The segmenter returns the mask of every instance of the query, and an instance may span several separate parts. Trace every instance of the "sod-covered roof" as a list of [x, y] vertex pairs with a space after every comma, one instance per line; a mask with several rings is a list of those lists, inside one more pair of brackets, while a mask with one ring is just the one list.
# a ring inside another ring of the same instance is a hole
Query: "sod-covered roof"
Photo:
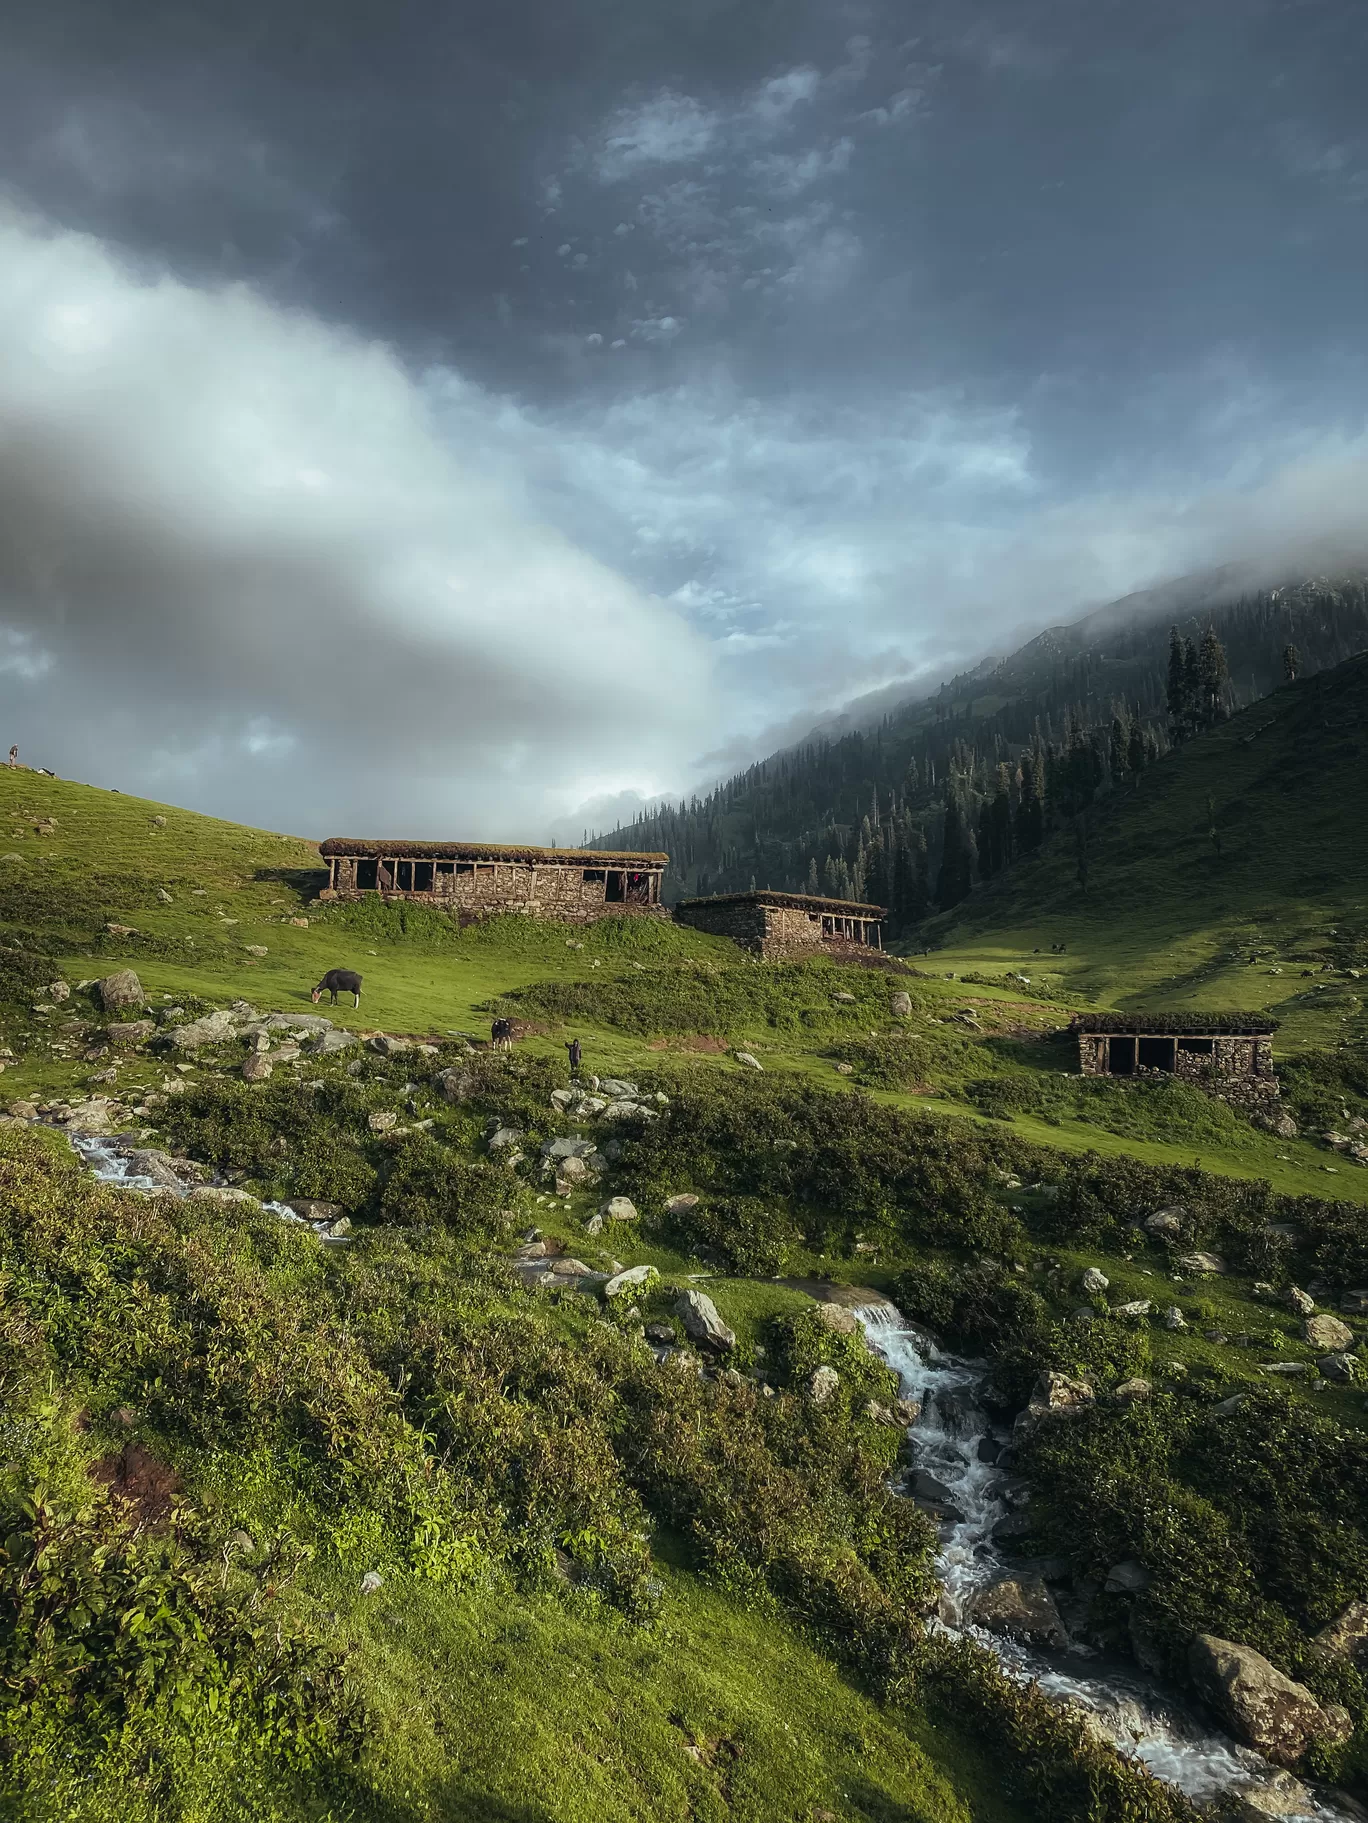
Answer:
[[1278, 1029], [1278, 1021], [1267, 1017], [1237, 1013], [1161, 1012], [1153, 1014], [1137, 1015], [1105, 1013], [1075, 1015], [1071, 1025], [1077, 1033], [1097, 1035], [1212, 1036], [1268, 1036]]
[[633, 871], [656, 871], [668, 863], [668, 854], [565, 849], [466, 842], [438, 842], [391, 838], [366, 839], [352, 838], [330, 838], [321, 843], [319, 851], [323, 858], [373, 858], [401, 860], [453, 860], [600, 868], [626, 868]]
[[748, 904], [797, 909], [828, 915], [851, 916], [880, 921], [886, 917], [886, 909], [872, 904], [816, 896], [764, 890], [755, 890], [680, 900], [677, 909], [700, 908], [730, 904]]

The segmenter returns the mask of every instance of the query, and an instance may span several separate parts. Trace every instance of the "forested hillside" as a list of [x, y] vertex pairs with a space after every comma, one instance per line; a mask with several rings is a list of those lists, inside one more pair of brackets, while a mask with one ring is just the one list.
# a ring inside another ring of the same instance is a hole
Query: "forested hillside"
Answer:
[[1368, 646], [1368, 579], [1355, 575], [1224, 596], [1208, 582], [1117, 603], [1072, 625], [1048, 629], [1007, 659], [992, 661], [885, 715], [875, 728], [808, 742], [772, 756], [689, 802], [661, 806], [598, 839], [602, 846], [670, 852], [667, 898], [765, 886], [874, 900], [889, 907], [894, 935], [965, 899], [974, 883], [1002, 872], [1108, 793], [1131, 782], [1175, 743], [1267, 694], [1291, 674], [1310, 675]]

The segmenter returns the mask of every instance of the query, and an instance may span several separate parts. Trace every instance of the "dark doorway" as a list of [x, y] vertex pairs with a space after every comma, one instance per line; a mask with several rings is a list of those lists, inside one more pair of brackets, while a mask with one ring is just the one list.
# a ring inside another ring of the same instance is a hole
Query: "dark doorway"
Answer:
[[356, 865], [356, 886], [358, 890], [376, 890], [378, 861], [373, 858], [359, 860]]
[[1186, 1053], [1210, 1057], [1214, 1054], [1214, 1041], [1209, 1038], [1184, 1038], [1179, 1041], [1179, 1049]]
[[429, 893], [433, 891], [434, 868], [433, 862], [414, 862], [413, 867], [413, 883], [412, 890], [418, 892]]
[[605, 899], [607, 903], [624, 903], [626, 895], [626, 876], [622, 871], [611, 870], [607, 872]]
[[1138, 1040], [1138, 1064], [1143, 1068], [1172, 1072], [1175, 1068], [1176, 1042], [1173, 1038], [1143, 1037]]
[[1109, 1039], [1108, 1068], [1112, 1075], [1129, 1075], [1134, 1073], [1136, 1065], [1136, 1039], [1132, 1036], [1114, 1036]]

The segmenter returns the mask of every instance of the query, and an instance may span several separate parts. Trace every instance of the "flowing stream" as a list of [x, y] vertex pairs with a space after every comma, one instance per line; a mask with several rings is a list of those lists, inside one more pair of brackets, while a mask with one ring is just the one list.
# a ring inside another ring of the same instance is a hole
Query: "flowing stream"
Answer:
[[1011, 1674], [1035, 1681], [1046, 1693], [1084, 1708], [1116, 1747], [1203, 1805], [1232, 1790], [1246, 1795], [1269, 1815], [1303, 1823], [1349, 1823], [1349, 1813], [1297, 1783], [1256, 1754], [1200, 1724], [1139, 1674], [1087, 1668], [1098, 1655], [1079, 1645], [1055, 1655], [1039, 1652], [976, 1626], [970, 1617], [973, 1598], [985, 1587], [1015, 1572], [993, 1538], [994, 1528], [1008, 1515], [1004, 1472], [984, 1457], [996, 1455], [994, 1430], [977, 1396], [986, 1368], [941, 1352], [889, 1303], [867, 1305], [856, 1311], [872, 1348], [899, 1376], [903, 1397], [920, 1405], [920, 1416], [909, 1429], [916, 1470], [925, 1470], [947, 1491], [949, 1512], [942, 1524], [938, 1574], [942, 1582], [941, 1624], [988, 1647]]

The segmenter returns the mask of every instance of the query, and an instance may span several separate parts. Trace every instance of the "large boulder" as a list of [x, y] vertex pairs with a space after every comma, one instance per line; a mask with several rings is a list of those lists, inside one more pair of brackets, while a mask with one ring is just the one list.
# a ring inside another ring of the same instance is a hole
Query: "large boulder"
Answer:
[[1207, 1251], [1196, 1251], [1178, 1257], [1176, 1264], [1180, 1271], [1196, 1274], [1224, 1274], [1228, 1268], [1223, 1257]]
[[1072, 1417], [1093, 1404], [1095, 1397], [1093, 1388], [1085, 1381], [1054, 1371], [1045, 1371], [1039, 1375], [1026, 1408], [1016, 1419], [1015, 1432], [1025, 1435], [1043, 1421]]
[[107, 1012], [115, 1012], [143, 1006], [146, 997], [138, 976], [132, 969], [124, 969], [110, 974], [97, 983], [97, 989], [102, 1007]]
[[817, 1305], [815, 1313], [819, 1322], [831, 1332], [852, 1336], [861, 1330], [861, 1326], [854, 1310], [835, 1302], [822, 1302]]
[[1299, 1760], [1313, 1743], [1340, 1744], [1352, 1734], [1352, 1720], [1340, 1705], [1323, 1706], [1304, 1686], [1292, 1681], [1253, 1648], [1206, 1634], [1198, 1634], [1189, 1646], [1189, 1666], [1196, 1686], [1236, 1737], [1278, 1765], [1290, 1766]]
[[1181, 1235], [1187, 1216], [1186, 1210], [1180, 1205], [1173, 1205], [1156, 1211], [1146, 1218], [1142, 1224], [1146, 1233], [1159, 1238], [1172, 1239]]
[[245, 1080], [252, 1083], [268, 1080], [272, 1074], [273, 1066], [264, 1055], [253, 1053], [247, 1057], [242, 1066], [242, 1075]]
[[974, 1623], [992, 1632], [1035, 1646], [1062, 1648], [1067, 1645], [1067, 1634], [1054, 1602], [1043, 1580], [1036, 1576], [1005, 1577], [981, 1590], [970, 1605], [970, 1616]]
[[682, 1294], [675, 1306], [675, 1313], [679, 1316], [690, 1339], [706, 1347], [720, 1351], [730, 1350], [736, 1343], [735, 1333], [722, 1320], [713, 1301], [706, 1294], [691, 1288]]
[[478, 1072], [467, 1066], [453, 1066], [440, 1071], [434, 1078], [433, 1085], [447, 1104], [458, 1105], [470, 1100], [478, 1093], [481, 1080]]
[[905, 991], [899, 991], [892, 996], [890, 1003], [890, 1014], [896, 1018], [906, 1018], [910, 1016], [913, 1010], [910, 994]]
[[615, 1196], [604, 1204], [600, 1212], [606, 1219], [614, 1221], [633, 1221], [637, 1219], [638, 1212], [633, 1202], [625, 1196]]
[[156, 1029], [154, 1022], [148, 1018], [134, 1021], [112, 1023], [106, 1028], [105, 1035], [111, 1043], [118, 1045], [136, 1045], [144, 1042], [153, 1035]]
[[1091, 1298], [1099, 1295], [1107, 1290], [1110, 1282], [1107, 1276], [1096, 1267], [1089, 1267], [1083, 1273], [1081, 1282], [1083, 1291]]
[[1334, 1316], [1323, 1313], [1309, 1317], [1304, 1323], [1304, 1338], [1311, 1347], [1320, 1349], [1328, 1353], [1352, 1350], [1355, 1343], [1354, 1333], [1349, 1326]]
[[603, 1287], [604, 1295], [608, 1298], [614, 1298], [625, 1292], [642, 1290], [659, 1277], [658, 1269], [648, 1263], [625, 1269], [608, 1278]]
[[236, 1023], [234, 1014], [228, 1009], [219, 1009], [189, 1022], [183, 1026], [172, 1028], [169, 1035], [174, 1048], [181, 1051], [193, 1052], [205, 1046], [222, 1042], [233, 1035]]
[[815, 1404], [826, 1404], [835, 1393], [840, 1383], [840, 1378], [836, 1369], [823, 1363], [814, 1370], [808, 1383], [808, 1394]]

